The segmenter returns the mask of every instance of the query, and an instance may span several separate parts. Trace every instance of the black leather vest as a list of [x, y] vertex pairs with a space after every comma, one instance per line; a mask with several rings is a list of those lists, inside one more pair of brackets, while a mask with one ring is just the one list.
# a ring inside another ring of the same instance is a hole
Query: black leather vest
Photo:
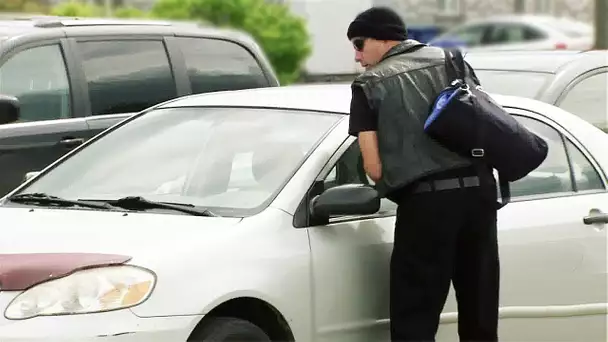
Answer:
[[425, 46], [414, 40], [407, 40], [389, 50], [380, 62], [367, 70], [355, 79], [353, 86], [361, 86], [372, 109], [378, 112], [379, 119], [377, 132], [382, 168], [382, 179], [375, 185], [381, 196], [385, 196], [391, 192], [408, 185], [420, 178], [433, 173], [471, 165], [470, 161], [446, 149], [425, 134], [423, 126], [436, 97], [449, 83], [445, 70], [443, 49]]

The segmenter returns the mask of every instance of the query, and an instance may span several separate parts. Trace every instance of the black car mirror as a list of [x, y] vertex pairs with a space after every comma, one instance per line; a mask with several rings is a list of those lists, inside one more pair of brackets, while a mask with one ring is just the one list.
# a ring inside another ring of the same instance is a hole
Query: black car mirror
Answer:
[[19, 119], [20, 109], [19, 101], [16, 97], [5, 95], [0, 95], [0, 124], [6, 124], [15, 122]]
[[313, 198], [310, 205], [312, 217], [321, 218], [328, 218], [332, 216], [365, 215], [370, 215], [379, 211], [381, 202], [377, 191], [373, 187], [362, 184], [346, 184], [333, 187], [325, 191], [321, 194]]

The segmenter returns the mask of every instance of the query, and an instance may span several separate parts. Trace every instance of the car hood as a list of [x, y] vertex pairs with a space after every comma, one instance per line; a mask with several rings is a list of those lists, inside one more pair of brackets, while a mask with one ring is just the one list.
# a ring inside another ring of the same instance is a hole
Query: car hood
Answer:
[[31, 285], [39, 281], [42, 274], [54, 274], [56, 278], [81, 268], [126, 263], [134, 264], [145, 267], [156, 268], [159, 264], [191, 257], [205, 245], [221, 245], [222, 239], [231, 239], [235, 229], [228, 229], [239, 222], [239, 218], [228, 218], [142, 213], [104, 212], [89, 210], [72, 210], [29, 208], [13, 208], [1, 207], [0, 212], [0, 260], [5, 260], [4, 265], [0, 265], [0, 278], [16, 272], [29, 272], [29, 282], [21, 280], [12, 284]]

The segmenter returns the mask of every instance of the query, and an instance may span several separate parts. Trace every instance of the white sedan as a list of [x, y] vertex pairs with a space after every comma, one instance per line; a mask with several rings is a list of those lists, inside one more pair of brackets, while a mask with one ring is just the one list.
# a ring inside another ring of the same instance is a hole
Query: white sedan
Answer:
[[471, 20], [454, 27], [431, 40], [429, 44], [437, 46], [459, 46], [469, 51], [546, 50], [583, 50], [592, 49], [594, 42], [594, 27], [587, 23], [567, 18], [542, 15], [498, 15]]
[[[258, 89], [198, 95], [173, 100], [137, 115], [104, 132], [43, 170], [4, 198], [0, 206], [0, 341], [109, 341], [269, 341], [364, 342], [389, 340], [388, 279], [394, 232], [395, 204], [377, 198], [361, 167], [358, 141], [347, 134], [350, 93], [349, 85], [316, 85]], [[607, 296], [608, 162], [608, 136], [588, 123], [556, 107], [530, 99], [495, 96], [500, 103], [527, 126], [548, 141], [550, 153], [545, 162], [527, 177], [512, 184], [513, 202], [498, 212], [501, 265], [500, 341], [606, 341]], [[441, 317], [438, 341], [457, 341], [457, 307], [452, 291]]]

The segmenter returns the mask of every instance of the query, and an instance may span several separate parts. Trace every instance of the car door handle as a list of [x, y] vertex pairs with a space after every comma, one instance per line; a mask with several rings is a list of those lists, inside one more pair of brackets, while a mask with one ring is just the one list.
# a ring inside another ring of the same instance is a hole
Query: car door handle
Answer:
[[74, 147], [84, 143], [85, 139], [83, 138], [64, 138], [58, 143], [61, 145], [68, 147]]
[[601, 212], [595, 212], [593, 213], [592, 213], [588, 216], [584, 217], [583, 220], [584, 224], [588, 225], [597, 224], [608, 224], [608, 214]]

